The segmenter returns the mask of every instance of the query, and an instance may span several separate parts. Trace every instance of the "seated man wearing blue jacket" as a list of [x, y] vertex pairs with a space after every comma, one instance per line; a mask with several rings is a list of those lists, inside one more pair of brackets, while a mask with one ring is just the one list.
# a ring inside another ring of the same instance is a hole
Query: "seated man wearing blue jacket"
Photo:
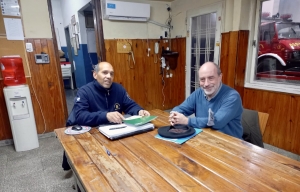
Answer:
[[[94, 69], [93, 76], [95, 80], [81, 87], [78, 91], [75, 100], [74, 106], [71, 113], [68, 118], [66, 126], [76, 125], [74, 124], [89, 126], [93, 127], [98, 126], [101, 124], [114, 123], [122, 123], [123, 117], [122, 113], [133, 115], [148, 116], [151, 114], [139, 106], [136, 102], [131, 99], [122, 85], [113, 82], [114, 75], [114, 71], [112, 65], [107, 62], [101, 62], [96, 65]], [[70, 169], [69, 165], [64, 154], [63, 163], [62, 167], [66, 170]]]
[[[214, 62], [205, 62], [200, 68], [198, 73], [199, 75], [200, 89], [195, 90], [183, 103], [176, 107], [170, 112], [169, 121], [171, 125], [178, 124], [188, 125], [192, 127], [201, 128], [211, 127], [211, 128], [232, 136], [237, 138], [242, 139], [243, 131], [241, 120], [243, 108], [240, 96], [237, 91], [222, 83], [222, 74], [220, 68]], [[187, 117], [194, 113], [196, 117]]]

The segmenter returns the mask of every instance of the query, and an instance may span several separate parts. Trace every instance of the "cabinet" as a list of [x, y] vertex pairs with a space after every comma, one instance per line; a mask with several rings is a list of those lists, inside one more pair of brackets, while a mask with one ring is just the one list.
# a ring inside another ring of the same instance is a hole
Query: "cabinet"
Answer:
[[70, 85], [71, 89], [74, 89], [73, 85], [73, 81], [71, 68], [71, 64], [68, 62], [63, 62], [62, 64], [61, 62], [61, 67], [62, 75], [63, 79], [70, 79]]

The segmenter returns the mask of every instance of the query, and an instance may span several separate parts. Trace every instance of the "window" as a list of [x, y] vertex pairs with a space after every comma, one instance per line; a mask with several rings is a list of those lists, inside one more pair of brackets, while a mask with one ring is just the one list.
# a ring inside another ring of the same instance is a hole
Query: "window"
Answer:
[[300, 5], [300, 0], [271, 0], [269, 1], [257, 0], [255, 26], [255, 30], [251, 31], [254, 41], [250, 43], [249, 47], [251, 54], [248, 55], [246, 82], [245, 86], [256, 88], [276, 91], [300, 94], [300, 24], [300, 12], [297, 10]]

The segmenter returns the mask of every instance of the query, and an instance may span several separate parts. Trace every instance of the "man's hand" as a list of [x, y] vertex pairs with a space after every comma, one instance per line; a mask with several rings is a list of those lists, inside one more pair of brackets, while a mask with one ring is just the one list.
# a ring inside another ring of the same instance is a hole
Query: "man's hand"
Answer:
[[138, 113], [139, 116], [150, 116], [150, 113], [148, 111], [144, 110], [140, 110]]
[[116, 111], [114, 112], [108, 112], [106, 116], [109, 122], [116, 123], [120, 123], [118, 124], [122, 123], [123, 118], [124, 119], [123, 115]]
[[181, 124], [186, 125], [188, 124], [188, 118], [183, 115], [183, 114], [173, 111], [170, 112], [169, 121], [172, 126], [173, 126], [177, 124]]

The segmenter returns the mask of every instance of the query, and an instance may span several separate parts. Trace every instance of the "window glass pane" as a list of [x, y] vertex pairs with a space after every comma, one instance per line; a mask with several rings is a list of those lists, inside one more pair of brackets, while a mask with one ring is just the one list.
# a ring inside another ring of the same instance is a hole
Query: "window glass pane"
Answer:
[[214, 55], [216, 27], [216, 13], [215, 12], [211, 13], [197, 16], [196, 17], [192, 17], [191, 34], [191, 74], [190, 78], [191, 84], [190, 93], [191, 93], [196, 90], [199, 86], [199, 82], [198, 71], [201, 65], [206, 62], [209, 61], [213, 61], [214, 59]]
[[259, 42], [255, 74], [255, 80], [265, 82], [272, 82], [297, 85], [300, 84], [300, 13], [299, 9], [300, 5], [300, 0], [271, 0], [263, 2], [259, 26], [259, 32], [258, 36]]

